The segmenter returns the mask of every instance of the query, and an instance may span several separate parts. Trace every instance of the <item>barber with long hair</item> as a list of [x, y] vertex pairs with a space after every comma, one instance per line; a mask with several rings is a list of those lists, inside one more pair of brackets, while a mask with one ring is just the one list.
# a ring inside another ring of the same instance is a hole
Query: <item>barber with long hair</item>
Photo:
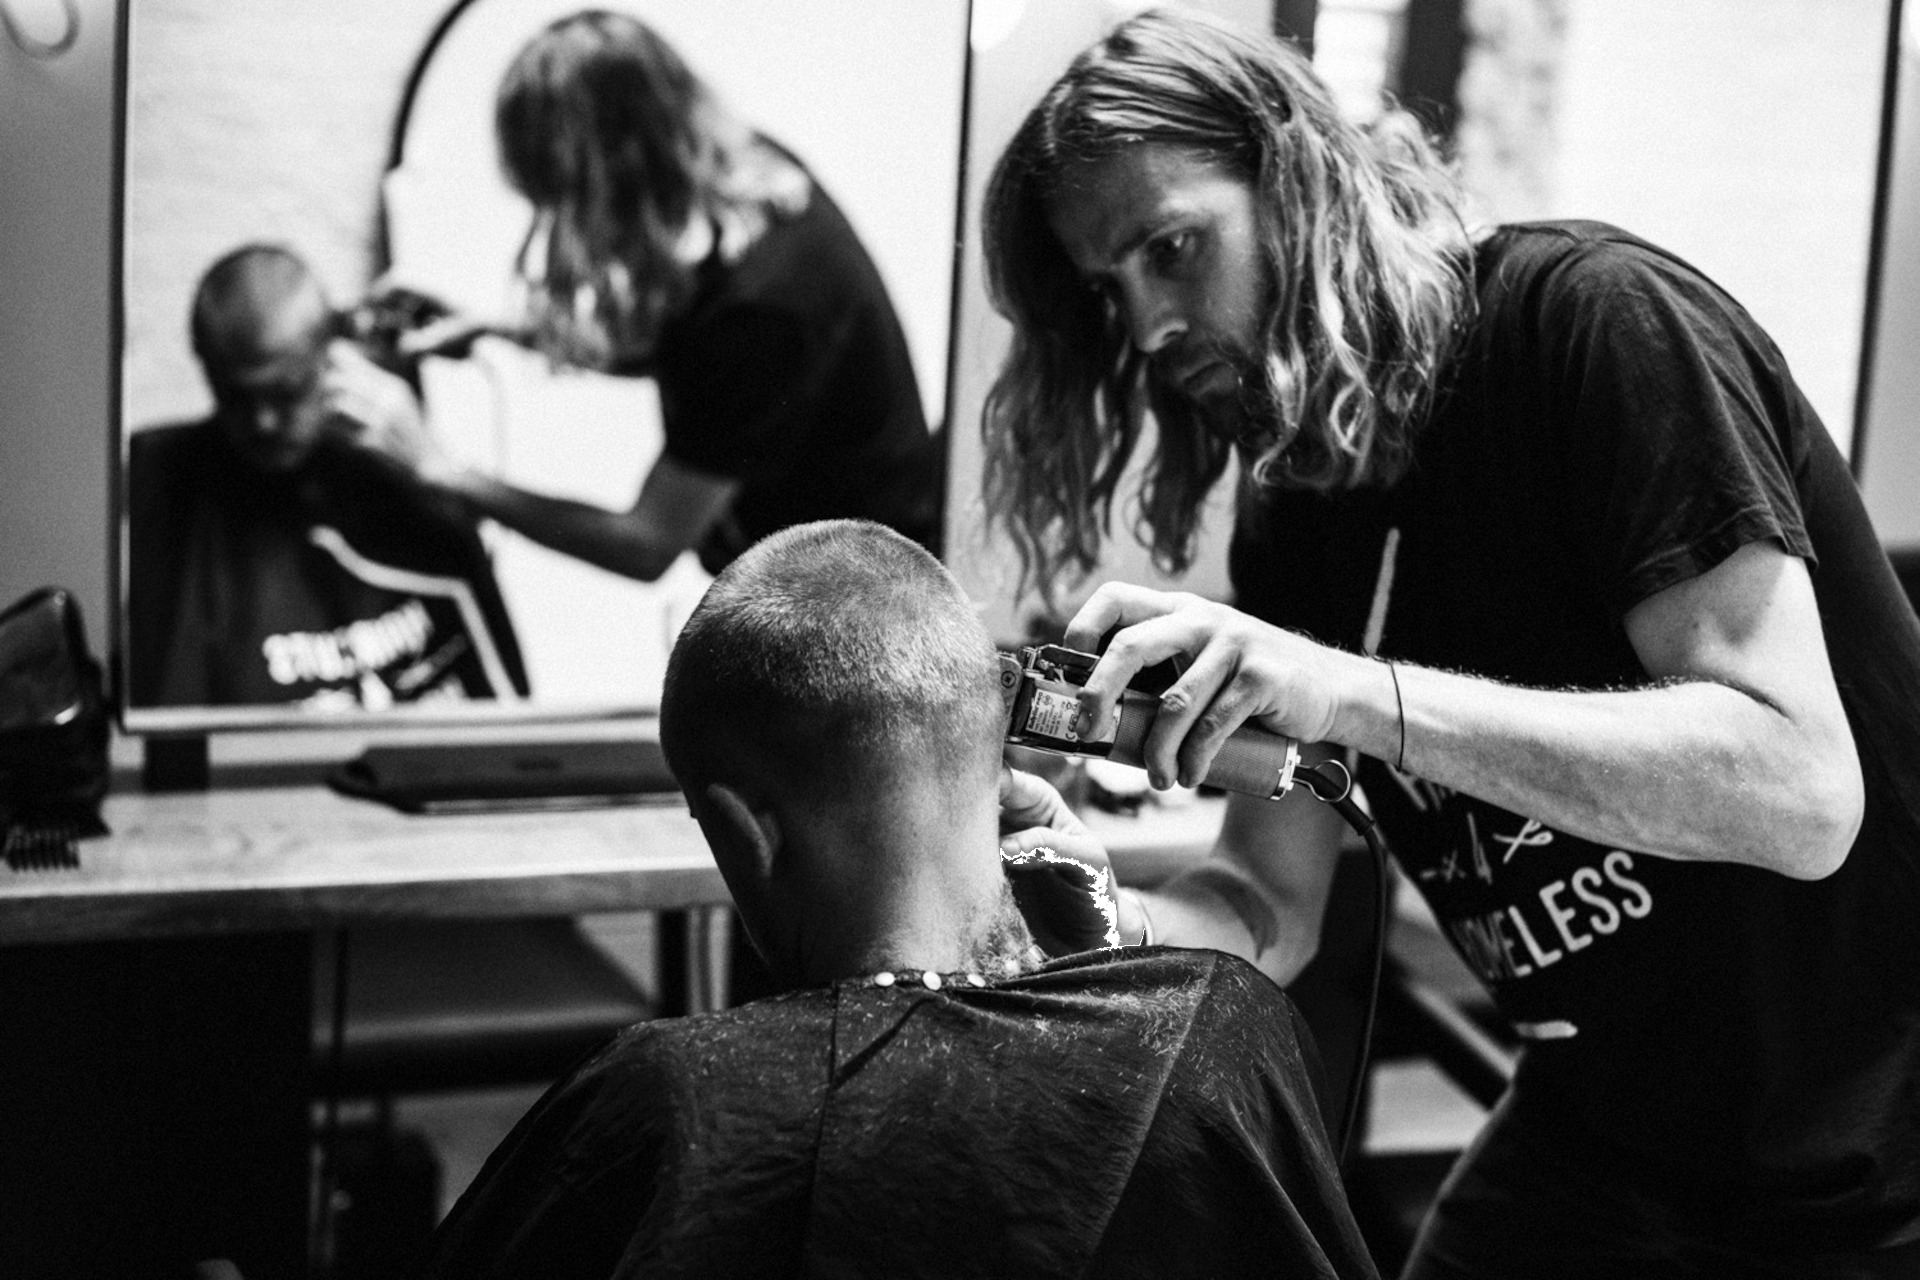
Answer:
[[627, 15], [585, 11], [552, 24], [516, 55], [498, 92], [495, 127], [505, 171], [537, 213], [520, 265], [532, 302], [520, 337], [564, 364], [658, 379], [665, 443], [631, 507], [621, 511], [528, 491], [452, 460], [418, 421], [361, 436], [361, 442], [434, 489], [556, 551], [635, 579], [653, 580], [690, 547], [713, 572], [776, 528], [820, 518], [863, 517], [889, 525], [931, 549], [938, 543], [941, 451], [928, 431], [903, 332], [873, 263], [843, 215], [798, 159], [733, 115], [653, 30]]
[[[987, 408], [988, 494], [1040, 584], [1094, 566], [1123, 469], [1149, 449], [1136, 534], [1170, 570], [1192, 561], [1201, 499], [1236, 460], [1241, 475], [1230, 566], [1236, 606], [1115, 583], [1098, 589], [1068, 627], [1066, 643], [1089, 650], [1117, 628], [1082, 697], [1082, 728], [1102, 723], [1135, 671], [1173, 655], [1185, 660], [1145, 747], [1155, 785], [1199, 779], [1228, 731], [1248, 721], [1350, 758], [1401, 866], [1526, 1044], [1511, 1089], [1437, 1201], [1409, 1267], [1414, 1277], [1920, 1276], [1920, 630], [1868, 522], [1846, 467], [1770, 340], [1738, 304], [1681, 260], [1614, 227], [1583, 221], [1470, 229], [1445, 168], [1417, 133], [1392, 119], [1367, 132], [1350, 125], [1293, 48], [1198, 16], [1151, 12], [1126, 23], [1076, 61], [1020, 126], [993, 175], [984, 216], [990, 282], [1015, 341]], [[1212, 858], [1143, 902], [1159, 939], [1237, 951], [1284, 983], [1314, 954], [1341, 827], [1332, 809], [1298, 793], [1275, 803], [1233, 797]], [[1009, 846], [1088, 839], [1041, 784], [1016, 774]]]

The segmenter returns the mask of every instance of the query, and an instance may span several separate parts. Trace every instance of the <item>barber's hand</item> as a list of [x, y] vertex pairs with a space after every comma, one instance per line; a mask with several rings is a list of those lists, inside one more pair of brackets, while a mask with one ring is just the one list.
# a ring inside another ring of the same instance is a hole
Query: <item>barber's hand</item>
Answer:
[[427, 425], [414, 390], [401, 378], [381, 367], [349, 341], [337, 338], [329, 347], [327, 370], [323, 379], [323, 393], [339, 439], [374, 456], [432, 488], [444, 487], [459, 468]]
[[1146, 930], [1145, 918], [1136, 895], [1117, 886], [1106, 850], [1050, 783], [1034, 774], [1002, 766], [1000, 786], [1003, 869], [1036, 942], [1051, 956], [1140, 941]]
[[457, 313], [440, 318], [401, 332], [396, 339], [396, 350], [401, 357], [412, 358], [436, 356], [463, 360], [471, 355], [474, 344], [483, 336], [518, 337], [502, 326]]
[[1066, 803], [1056, 787], [1034, 773], [1002, 765], [1000, 779], [1000, 847], [1004, 856], [1014, 856], [1044, 846], [1102, 869], [1111, 869], [1106, 849]]
[[1183, 672], [1162, 697], [1142, 754], [1152, 785], [1161, 790], [1175, 783], [1193, 785], [1204, 776], [1222, 745], [1234, 730], [1247, 721], [1302, 742], [1332, 741], [1343, 682], [1354, 678], [1354, 663], [1377, 666], [1367, 660], [1329, 648], [1193, 594], [1164, 592], [1121, 583], [1108, 583], [1099, 588], [1068, 624], [1064, 644], [1091, 653], [1109, 628], [1120, 627], [1080, 692], [1080, 732], [1108, 722], [1124, 688], [1141, 669], [1178, 655], [1188, 660]]
[[429, 288], [412, 281], [403, 273], [391, 270], [375, 281], [356, 313], [364, 315], [372, 325], [389, 330], [395, 354], [404, 359], [438, 356], [456, 359], [467, 359], [480, 336], [495, 335], [513, 337], [513, 327], [502, 318], [483, 317], [461, 309]]

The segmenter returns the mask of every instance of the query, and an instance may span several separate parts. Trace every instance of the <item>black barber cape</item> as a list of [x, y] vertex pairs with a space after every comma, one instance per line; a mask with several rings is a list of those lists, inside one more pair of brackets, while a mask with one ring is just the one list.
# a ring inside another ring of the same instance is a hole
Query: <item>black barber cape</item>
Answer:
[[521, 655], [475, 523], [436, 504], [370, 457], [325, 443], [295, 472], [271, 475], [251, 466], [226, 444], [216, 423], [206, 422], [139, 431], [129, 441], [129, 689], [133, 706], [293, 704], [321, 712], [441, 699], [510, 698], [528, 692]]
[[888, 988], [864, 978], [773, 997], [720, 1013], [635, 1025], [548, 1093], [499, 1147], [442, 1228], [429, 1274], [438, 1277], [776, 1276], [995, 1277], [1355, 1277], [1376, 1275], [1342, 1192], [1314, 1093], [1317, 1064], [1304, 1024], [1283, 992], [1246, 963], [1215, 952], [1156, 948], [1088, 953], [979, 990], [953, 979], [931, 992], [912, 976]]

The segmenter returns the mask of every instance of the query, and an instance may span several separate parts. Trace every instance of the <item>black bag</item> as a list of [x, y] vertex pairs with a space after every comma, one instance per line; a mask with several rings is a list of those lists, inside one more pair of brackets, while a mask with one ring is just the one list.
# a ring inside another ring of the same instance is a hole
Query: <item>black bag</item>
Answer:
[[58, 587], [36, 589], [0, 613], [0, 846], [9, 865], [73, 863], [77, 858], [74, 840], [107, 833], [99, 809], [108, 787], [109, 718], [100, 665], [88, 651], [80, 611], [71, 594]]

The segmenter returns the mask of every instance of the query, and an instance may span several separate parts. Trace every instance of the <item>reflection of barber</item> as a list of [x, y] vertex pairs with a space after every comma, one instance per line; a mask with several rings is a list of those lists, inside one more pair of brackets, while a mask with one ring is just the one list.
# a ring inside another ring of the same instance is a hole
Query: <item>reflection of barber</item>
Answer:
[[633, 578], [652, 581], [690, 547], [715, 571], [758, 538], [786, 525], [833, 516], [870, 517], [932, 547], [939, 517], [939, 454], [928, 432], [904, 337], [877, 272], [843, 215], [796, 159], [728, 114], [656, 33], [631, 18], [595, 12], [560, 20], [531, 42], [512, 63], [498, 97], [496, 125], [506, 172], [539, 214], [521, 264], [533, 291], [530, 340], [560, 361], [658, 380], [666, 440], [632, 507], [622, 512], [530, 492], [453, 462], [426, 433], [368, 433], [363, 441], [427, 485], [555, 550]]
[[525, 695], [526, 682], [515, 640], [476, 529], [340, 442], [340, 436], [419, 420], [412, 387], [337, 335], [336, 319], [315, 277], [298, 257], [279, 247], [254, 245], [227, 254], [206, 272], [192, 305], [192, 341], [216, 401], [214, 414], [200, 422], [137, 432], [129, 442], [129, 694], [135, 706], [296, 702], [321, 710], [435, 699]]
[[[1920, 1276], [1920, 629], [1876, 540], [1846, 467], [1774, 345], [1737, 303], [1672, 255], [1600, 223], [1529, 224], [1468, 236], [1446, 175], [1419, 138], [1350, 126], [1302, 58], [1277, 42], [1170, 10], [1133, 19], [1079, 59], [1023, 123], [994, 174], [985, 219], [990, 269], [1017, 336], [989, 418], [1000, 507], [1042, 567], [1092, 561], [1107, 500], [1149, 404], [1161, 429], [1142, 526], [1168, 561], [1188, 557], [1202, 496], [1234, 456], [1248, 469], [1230, 561], [1239, 608], [1121, 585], [1102, 588], [1066, 632], [1082, 648], [1119, 626], [1082, 699], [1087, 724], [1104, 724], [1117, 692], [1144, 665], [1181, 653], [1192, 661], [1166, 693], [1143, 756], [1159, 783], [1199, 776], [1242, 721], [1356, 753], [1367, 797], [1407, 875], [1526, 1043], [1511, 1090], [1434, 1207], [1410, 1274], [1420, 1277]], [[1297, 794], [1278, 802], [1233, 799], [1213, 858], [1152, 901], [1158, 938], [1244, 949], [1284, 980], [1313, 953], [1339, 833], [1331, 811]], [[1017, 806], [1038, 827], [1059, 820], [1031, 783]]]

